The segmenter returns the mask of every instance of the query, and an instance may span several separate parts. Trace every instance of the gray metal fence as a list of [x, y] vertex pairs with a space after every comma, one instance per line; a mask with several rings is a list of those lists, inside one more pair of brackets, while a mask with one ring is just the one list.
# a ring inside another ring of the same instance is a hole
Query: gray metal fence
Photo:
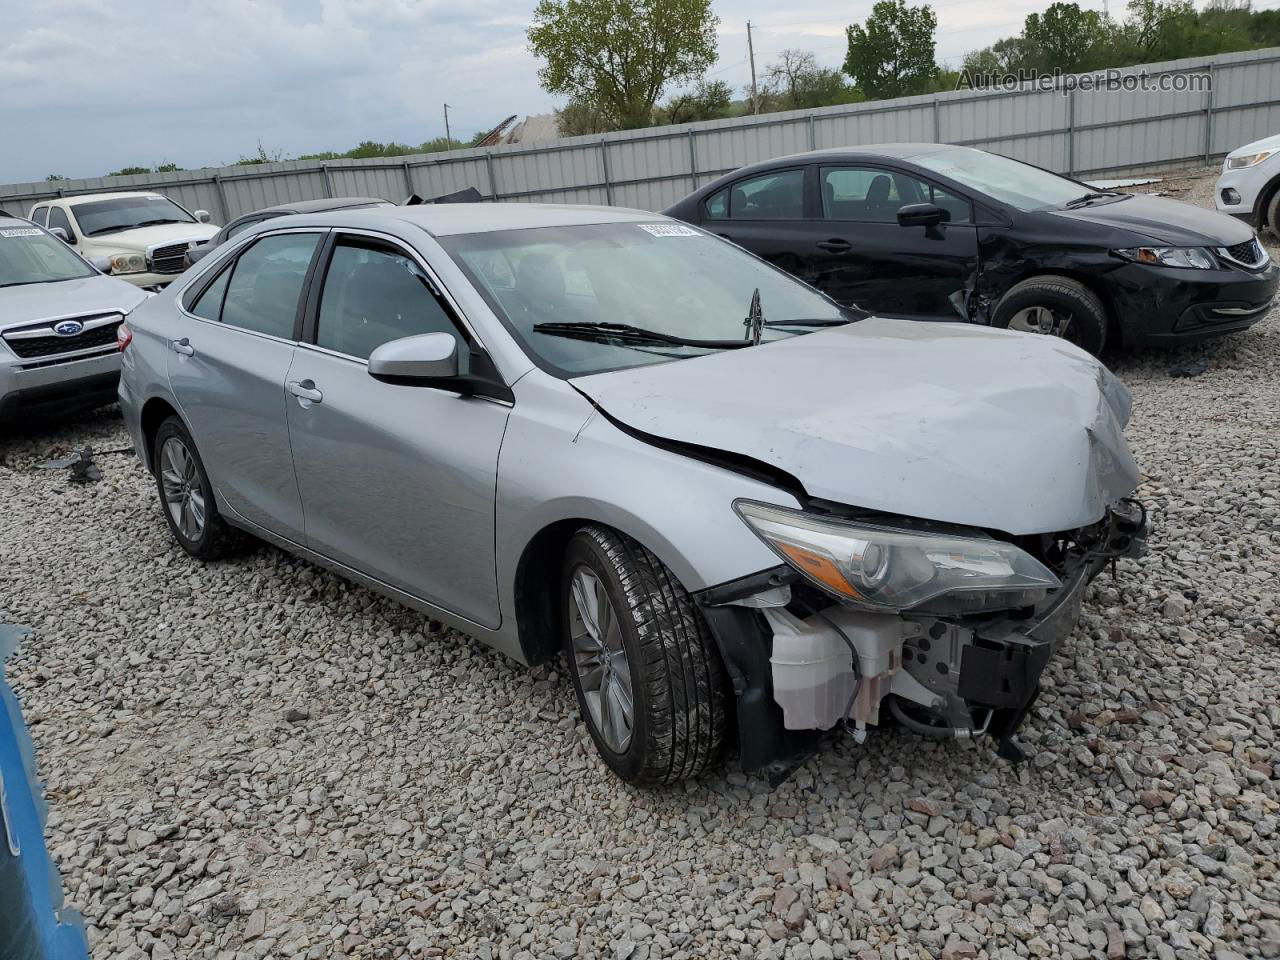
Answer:
[[1151, 91], [1112, 89], [964, 91], [566, 139], [535, 145], [515, 145], [393, 158], [339, 161], [296, 161], [168, 173], [0, 186], [0, 208], [23, 215], [35, 201], [56, 196], [129, 189], [161, 190], [190, 209], [207, 208], [218, 223], [271, 204], [330, 196], [380, 196], [396, 200], [413, 193], [432, 197], [472, 186], [498, 200], [609, 204], [658, 210], [711, 179], [745, 164], [810, 149], [882, 142], [927, 141], [974, 145], [1073, 175], [1116, 174], [1211, 160], [1249, 141], [1280, 131], [1280, 48], [1130, 67], [1121, 75], [1174, 78], [1205, 72], [1212, 76], [1209, 88]]

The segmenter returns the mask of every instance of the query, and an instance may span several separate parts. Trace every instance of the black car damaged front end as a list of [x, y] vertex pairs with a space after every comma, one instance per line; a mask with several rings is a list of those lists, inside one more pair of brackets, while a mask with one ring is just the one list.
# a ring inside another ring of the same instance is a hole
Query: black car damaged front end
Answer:
[[[1120, 558], [1144, 553], [1148, 523], [1142, 503], [1129, 497], [1113, 505], [1100, 522], [1076, 531], [1018, 540], [1060, 576], [1061, 585], [1033, 607], [975, 616], [918, 616], [907, 612], [894, 619], [902, 642], [879, 645], [886, 671], [873, 677], [857, 669], [868, 662], [855, 644], [867, 641], [865, 616], [835, 606], [787, 566], [705, 591], [696, 598], [721, 650], [736, 696], [741, 763], [744, 770], [761, 770], [778, 783], [816, 750], [824, 730], [841, 726], [861, 741], [866, 727], [889, 719], [924, 736], [939, 739], [992, 738], [1000, 756], [1015, 763], [1026, 758], [1014, 737], [1038, 696], [1043, 669], [1077, 624], [1087, 586], [1100, 572]], [[843, 658], [853, 676], [852, 692], [830, 677], [813, 688], [813, 728], [798, 727], [795, 706], [775, 685], [777, 631], [819, 622], [842, 630], [850, 651]]]

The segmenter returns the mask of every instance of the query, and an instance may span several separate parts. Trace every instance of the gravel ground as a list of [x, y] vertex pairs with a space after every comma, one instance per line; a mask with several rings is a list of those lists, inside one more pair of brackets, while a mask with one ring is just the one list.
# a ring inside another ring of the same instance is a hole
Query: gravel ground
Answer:
[[[1173, 354], [1155, 352], [1114, 362], [1137, 399], [1131, 434], [1154, 524], [1151, 555], [1095, 582], [1071, 646], [1055, 659], [1023, 738], [1035, 760], [1012, 769], [983, 746], [938, 745], [898, 731], [876, 732], [864, 746], [836, 738], [781, 789], [731, 771], [674, 789], [639, 791], [620, 785], [595, 758], [563, 673], [520, 668], [478, 644], [303, 562], [265, 547], [236, 562], [198, 566], [168, 538], [148, 477], [130, 456], [103, 455], [104, 481], [76, 487], [33, 464], [84, 442], [103, 450], [127, 445], [116, 411], [0, 443], [0, 614], [36, 628], [10, 668], [32, 724], [52, 808], [48, 832], [73, 905], [86, 914], [97, 960], [293, 957], [879, 958], [1280, 956], [1280, 707], [1276, 669], [1280, 638], [1280, 314], [1243, 335]], [[1211, 369], [1195, 379], [1170, 379], [1170, 366], [1203, 357]], [[1206, 204], [1212, 179], [1170, 181], [1186, 197]]]

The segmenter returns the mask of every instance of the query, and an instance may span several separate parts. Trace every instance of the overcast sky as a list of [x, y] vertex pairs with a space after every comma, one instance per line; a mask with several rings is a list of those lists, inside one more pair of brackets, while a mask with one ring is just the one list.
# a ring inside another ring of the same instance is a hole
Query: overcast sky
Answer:
[[[0, 184], [44, 179], [47, 174], [96, 177], [123, 166], [175, 162], [186, 168], [222, 165], [257, 150], [259, 140], [270, 153], [296, 154], [349, 148], [364, 139], [418, 143], [444, 134], [441, 103], [449, 102], [453, 136], [464, 139], [512, 114], [543, 113], [557, 104], [536, 83], [537, 62], [526, 49], [525, 30], [535, 0], [42, 0], [0, 0]], [[719, 22], [719, 60], [710, 73], [739, 89], [749, 83], [745, 21], [753, 21], [758, 70], [787, 47], [812, 50], [822, 63], [838, 67], [844, 58], [844, 25], [867, 16], [874, 0], [791, 0], [712, 0]], [[1047, 5], [1048, 0], [938, 0], [938, 58], [956, 66], [963, 53], [1020, 30], [1024, 16]], [[1102, 0], [1083, 0], [1081, 6], [1102, 8]]]

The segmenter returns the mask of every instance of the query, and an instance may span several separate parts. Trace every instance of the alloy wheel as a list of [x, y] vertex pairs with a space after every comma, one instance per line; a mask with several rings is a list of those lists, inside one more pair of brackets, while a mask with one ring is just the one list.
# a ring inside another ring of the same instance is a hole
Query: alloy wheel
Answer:
[[580, 565], [573, 572], [570, 583], [570, 632], [574, 663], [584, 698], [596, 730], [609, 748], [616, 753], [624, 753], [631, 742], [635, 716], [631, 673], [616, 612], [602, 580], [588, 566]]
[[191, 541], [198, 541], [203, 533], [206, 517], [206, 502], [195, 460], [185, 444], [177, 437], [172, 436], [166, 439], [161, 449], [160, 464], [160, 476], [165, 505], [174, 524], [184, 537]]
[[1008, 329], [1022, 332], [1056, 336], [1076, 343], [1075, 330], [1071, 323], [1072, 318], [1070, 313], [1055, 311], [1045, 306], [1031, 306], [1018, 311], [1009, 319]]

